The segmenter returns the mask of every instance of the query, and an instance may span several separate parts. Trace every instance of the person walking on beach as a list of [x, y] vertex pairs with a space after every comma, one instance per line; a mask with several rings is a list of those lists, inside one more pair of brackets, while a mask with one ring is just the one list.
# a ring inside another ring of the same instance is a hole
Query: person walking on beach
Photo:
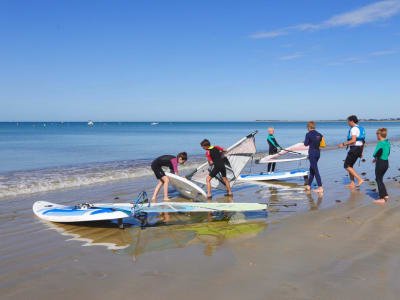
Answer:
[[230, 184], [226, 176], [227, 172], [226, 173], [225, 159], [223, 153], [227, 151], [227, 150], [219, 146], [211, 146], [210, 141], [205, 138], [200, 144], [203, 149], [207, 151], [206, 154], [208, 161], [212, 168], [209, 174], [206, 179], [207, 185], [207, 195], [208, 199], [212, 199], [211, 190], [211, 180], [218, 175], [220, 175], [226, 187], [228, 192], [225, 196], [233, 196], [231, 189]]
[[175, 174], [179, 175], [178, 170], [178, 164], [184, 164], [187, 160], [187, 152], [180, 152], [176, 157], [172, 155], [164, 155], [157, 158], [152, 162], [151, 167], [156, 177], [159, 182], [156, 187], [153, 194], [152, 201], [156, 202], [157, 195], [164, 184], [164, 200], [169, 202], [168, 191], [168, 186], [169, 180], [162, 168], [163, 167], [169, 167], [170, 171]]
[[[357, 160], [357, 159], [362, 157], [364, 147], [365, 143], [365, 138], [366, 134], [364, 128], [358, 125], [359, 121], [356, 115], [352, 115], [347, 118], [347, 122], [350, 127], [347, 138], [347, 141], [343, 143], [338, 145], [338, 148], [351, 147], [347, 154], [344, 164], [344, 168], [348, 171], [350, 179], [350, 183], [346, 186], [350, 188], [359, 187], [364, 181], [358, 174], [353, 167]], [[355, 184], [355, 179], [357, 179], [357, 184]]]
[[315, 177], [318, 185], [317, 189], [312, 191], [319, 193], [323, 193], [322, 183], [321, 178], [318, 167], [318, 161], [320, 157], [320, 147], [325, 147], [325, 141], [323, 136], [319, 132], [314, 129], [316, 129], [316, 125], [314, 121], [309, 121], [307, 125], [308, 132], [305, 137], [304, 145], [309, 147], [308, 153], [308, 157], [310, 164], [310, 172], [308, 181], [308, 185], [306, 185], [306, 190], [310, 191], [312, 183]]
[[[274, 135], [274, 129], [275, 128], [272, 127], [268, 128], [268, 134], [267, 140], [269, 147], [269, 155], [272, 155], [278, 153], [282, 148], [278, 143], [275, 138]], [[268, 175], [274, 173], [276, 163], [268, 163], [267, 168]]]
[[387, 193], [385, 185], [383, 182], [383, 178], [385, 174], [389, 167], [388, 159], [390, 154], [390, 150], [391, 146], [389, 141], [387, 139], [387, 128], [379, 128], [376, 133], [378, 141], [379, 141], [373, 154], [374, 160], [373, 158], [373, 163], [376, 163], [375, 168], [376, 182], [378, 187], [379, 195], [379, 199], [372, 201], [375, 203], [385, 203], [389, 197]]

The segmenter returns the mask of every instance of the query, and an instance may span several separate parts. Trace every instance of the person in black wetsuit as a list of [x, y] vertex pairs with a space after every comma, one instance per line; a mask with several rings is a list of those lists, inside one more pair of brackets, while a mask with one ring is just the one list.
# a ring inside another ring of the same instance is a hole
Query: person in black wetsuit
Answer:
[[[268, 135], [269, 133], [267, 140], [269, 147], [269, 155], [272, 155], [278, 153], [282, 148], [278, 143], [275, 138], [274, 135], [274, 129], [275, 128], [271, 127], [269, 128], [268, 129]], [[273, 173], [275, 169], [276, 163], [268, 163], [267, 167], [267, 171], [269, 175], [270, 174]]]
[[200, 143], [202, 148], [207, 151], [206, 154], [209, 164], [213, 167], [209, 174], [206, 180], [207, 184], [207, 195], [208, 199], [212, 199], [211, 190], [211, 180], [219, 174], [221, 175], [223, 181], [226, 186], [228, 192], [226, 196], [233, 196], [229, 182], [227, 179], [225, 161], [226, 163], [226, 159], [222, 154], [227, 150], [219, 146], [211, 146], [210, 141], [205, 139]]
[[310, 172], [308, 181], [308, 185], [306, 185], [306, 190], [310, 191], [313, 180], [315, 176], [318, 185], [317, 189], [312, 191], [319, 193], [323, 193], [321, 177], [319, 173], [318, 165], [318, 161], [320, 157], [320, 147], [322, 143], [325, 147], [325, 142], [323, 136], [319, 132], [315, 130], [316, 127], [315, 122], [311, 121], [307, 124], [308, 133], [306, 135], [304, 143], [305, 146], [309, 146], [309, 152]]
[[156, 202], [157, 195], [163, 185], [164, 185], [164, 200], [166, 201], [170, 200], [168, 196], [168, 186], [169, 180], [162, 168], [163, 167], [168, 167], [172, 173], [179, 175], [178, 172], [178, 164], [184, 164], [187, 160], [187, 152], [180, 152], [176, 157], [172, 155], [164, 155], [157, 158], [152, 162], [151, 167], [156, 177], [159, 181], [155, 189], [153, 194], [152, 201]]

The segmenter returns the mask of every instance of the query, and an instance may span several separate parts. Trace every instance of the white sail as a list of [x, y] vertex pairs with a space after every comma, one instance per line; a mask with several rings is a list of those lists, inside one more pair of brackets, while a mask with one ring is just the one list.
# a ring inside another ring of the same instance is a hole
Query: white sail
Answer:
[[[254, 132], [243, 138], [233, 145], [227, 149], [227, 151], [225, 154], [226, 161], [227, 177], [231, 185], [236, 181], [240, 174], [243, 169], [251, 158], [256, 152], [255, 137], [254, 137], [257, 131]], [[210, 165], [206, 162], [196, 169], [194, 173], [191, 174], [190, 179], [202, 185], [206, 185], [206, 179], [209, 174]], [[211, 183], [213, 188], [226, 189], [226, 188], [221, 179], [218, 176], [211, 181]]]
[[263, 158], [259, 160], [259, 163], [271, 163], [296, 161], [303, 160], [308, 158], [308, 151], [309, 147], [308, 146], [304, 146], [304, 143], [298, 143], [286, 148], [275, 154], [268, 155]]

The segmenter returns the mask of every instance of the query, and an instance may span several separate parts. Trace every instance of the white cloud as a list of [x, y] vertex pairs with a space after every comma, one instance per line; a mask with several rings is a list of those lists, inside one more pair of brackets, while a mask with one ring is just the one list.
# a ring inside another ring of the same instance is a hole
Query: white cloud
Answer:
[[251, 35], [250, 38], [255, 38], [259, 39], [264, 38], [270, 38], [288, 34], [291, 31], [295, 31], [318, 30], [330, 28], [347, 26], [348, 27], [354, 27], [365, 24], [371, 23], [388, 19], [400, 13], [400, 0], [384, 0], [364, 6], [355, 10], [336, 15], [319, 24], [306, 23], [275, 30], [273, 31], [261, 32]]
[[289, 34], [286, 31], [282, 30], [275, 30], [277, 31], [261, 32], [250, 35], [250, 38], [256, 39], [271, 38], [277, 37], [280, 36]]
[[366, 61], [359, 57], [348, 57], [350, 58], [346, 58], [339, 61], [333, 62], [328, 64], [328, 66], [337, 66], [352, 63], [365, 63]]
[[370, 56], [380, 56], [389, 55], [397, 53], [397, 51], [395, 50], [384, 50], [382, 51], [378, 51], [370, 53]]
[[295, 54], [286, 56], [282, 56], [278, 59], [283, 60], [290, 60], [302, 57], [305, 56], [301, 53], [297, 53]]

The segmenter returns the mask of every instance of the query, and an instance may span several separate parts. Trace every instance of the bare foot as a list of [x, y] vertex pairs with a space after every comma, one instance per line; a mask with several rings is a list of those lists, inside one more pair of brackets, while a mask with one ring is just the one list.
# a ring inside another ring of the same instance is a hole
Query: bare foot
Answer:
[[364, 181], [365, 180], [361, 179], [357, 182], [359, 183], [355, 186], [357, 187], [361, 186], [361, 185]]
[[354, 183], [354, 182], [347, 185], [345, 185], [345, 187], [350, 188], [355, 188], [355, 184]]
[[382, 204], [386, 204], [386, 200], [382, 198], [382, 199], [373, 200], [373, 203]]
[[157, 198], [153, 198], [152, 197], [151, 202], [156, 203], [157, 202]]
[[305, 188], [306, 191], [310, 191], [311, 187], [310, 189], [310, 185], [306, 185]]
[[313, 192], [318, 193], [323, 193], [324, 191], [322, 187], [318, 187], [320, 188], [313, 190]]
[[388, 196], [385, 196], [384, 199], [387, 200], [391, 197]]
[[170, 201], [172, 199], [168, 198], [164, 198], [164, 201]]

